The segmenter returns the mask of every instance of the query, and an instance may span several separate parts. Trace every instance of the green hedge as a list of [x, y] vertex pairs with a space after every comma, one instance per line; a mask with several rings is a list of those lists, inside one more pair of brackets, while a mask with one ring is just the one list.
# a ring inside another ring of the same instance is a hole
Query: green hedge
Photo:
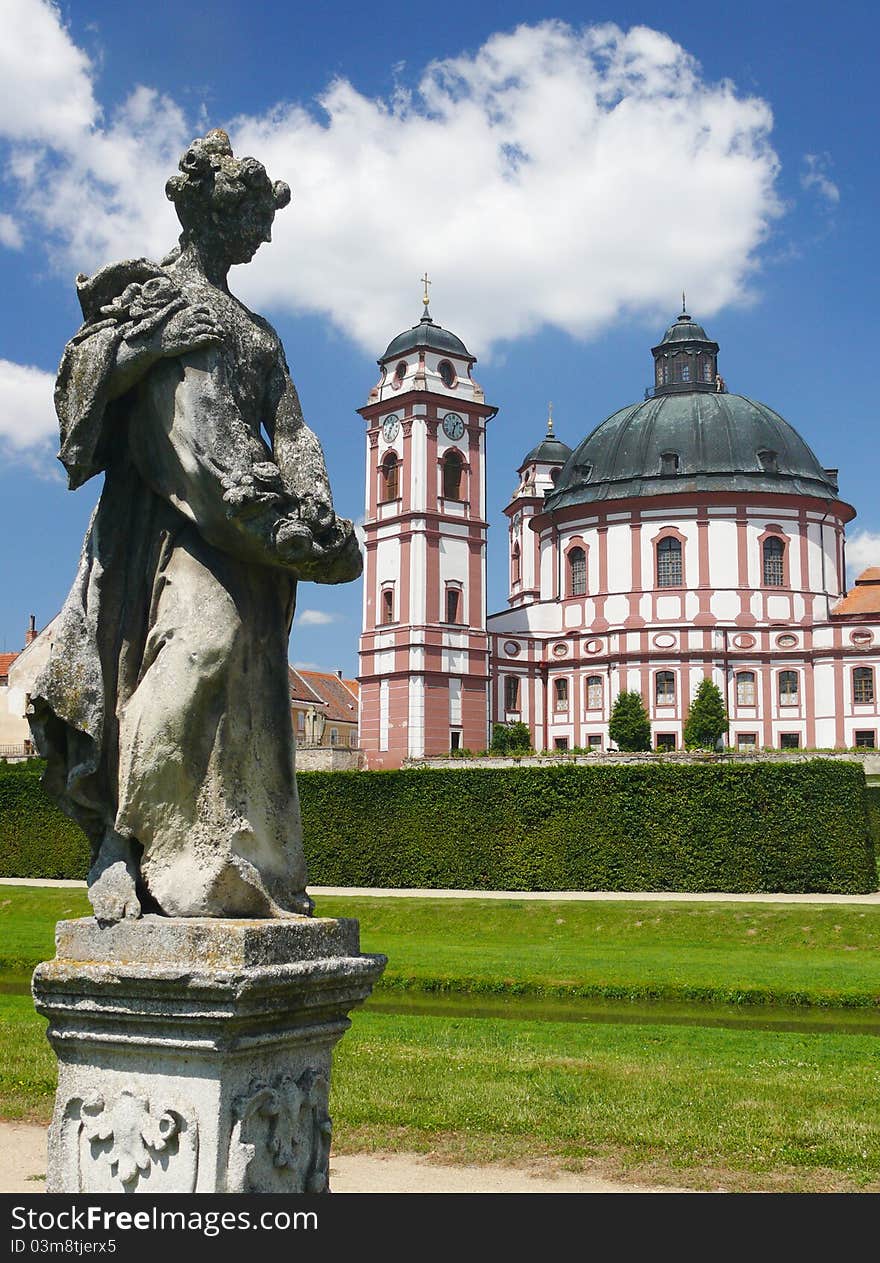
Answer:
[[[869, 800], [875, 839], [880, 835], [880, 790], [867, 790], [860, 766], [819, 759], [795, 764], [554, 766], [541, 768], [403, 770], [396, 772], [311, 772], [298, 775], [309, 878], [313, 885], [533, 890], [621, 890], [866, 892], [877, 888], [874, 848], [869, 829]], [[47, 801], [35, 776], [0, 773], [0, 876], [84, 877], [88, 851], [84, 836]]]
[[0, 765], [0, 877], [69, 878], [85, 879], [89, 864], [89, 843], [79, 827], [61, 813], [43, 792], [39, 779], [43, 765], [35, 761]]
[[867, 816], [864, 773], [859, 765], [815, 759], [797, 764], [603, 766], [558, 765], [544, 768], [417, 770], [377, 773], [310, 773], [300, 777], [307, 860], [313, 884], [528, 890], [625, 890], [862, 892], [877, 889], [877, 874]]

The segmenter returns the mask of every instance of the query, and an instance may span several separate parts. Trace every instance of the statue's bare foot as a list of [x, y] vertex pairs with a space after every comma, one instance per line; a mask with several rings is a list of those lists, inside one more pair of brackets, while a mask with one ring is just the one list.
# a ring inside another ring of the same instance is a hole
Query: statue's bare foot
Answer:
[[98, 878], [89, 885], [88, 896], [96, 919], [101, 926], [115, 923], [127, 918], [134, 919], [141, 917], [141, 904], [136, 892], [135, 880], [123, 861], [119, 860], [105, 868]]

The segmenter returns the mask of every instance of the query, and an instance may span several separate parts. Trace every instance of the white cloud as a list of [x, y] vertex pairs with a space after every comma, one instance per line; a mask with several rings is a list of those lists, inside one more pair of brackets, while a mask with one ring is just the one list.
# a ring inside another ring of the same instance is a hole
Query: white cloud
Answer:
[[846, 545], [846, 556], [848, 580], [850, 584], [867, 566], [880, 566], [880, 534], [864, 530], [860, 530], [847, 538]]
[[806, 191], [813, 187], [829, 204], [836, 205], [840, 200], [840, 192], [838, 187], [828, 176], [827, 169], [830, 164], [830, 159], [828, 155], [805, 154], [804, 161], [806, 169], [801, 176], [801, 185]]
[[305, 609], [297, 613], [296, 620], [298, 626], [321, 626], [341, 621], [341, 616], [337, 614], [313, 609]]
[[[703, 316], [743, 297], [760, 245], [780, 207], [774, 188], [778, 162], [768, 139], [773, 117], [765, 101], [738, 95], [731, 82], [708, 83], [689, 53], [659, 31], [606, 24], [577, 30], [556, 20], [493, 35], [477, 52], [430, 64], [414, 91], [399, 85], [389, 100], [367, 97], [345, 78], [332, 81], [319, 101], [321, 115], [297, 103], [282, 103], [266, 114], [226, 121], [237, 151], [254, 153], [294, 189], [294, 203], [276, 219], [275, 240], [232, 285], [260, 308], [326, 315], [372, 353], [419, 316], [418, 276], [427, 268], [435, 281], [432, 311], [484, 356], [495, 342], [554, 326], [586, 338], [623, 313], [664, 317], [683, 287]], [[0, 71], [14, 87], [17, 103], [3, 126], [12, 144], [7, 170], [18, 183], [22, 211], [43, 231], [59, 266], [74, 272], [130, 255], [161, 255], [178, 232], [163, 186], [195, 128], [176, 103], [140, 85], [118, 113], [104, 118], [93, 94], [92, 68], [46, 0], [9, 0], [28, 22], [8, 24]], [[41, 34], [38, 74], [30, 81], [36, 34]]]
[[20, 249], [24, 243], [21, 231], [15, 220], [8, 214], [0, 213], [0, 243], [8, 248], [16, 250]]
[[58, 423], [53, 403], [54, 376], [35, 367], [22, 365], [0, 358], [0, 442], [7, 451], [11, 450], [13, 454], [37, 447], [48, 449], [49, 440], [57, 439]]
[[326, 670], [320, 664], [310, 661], [295, 661], [291, 664], [295, 670], [308, 671], [319, 671]]

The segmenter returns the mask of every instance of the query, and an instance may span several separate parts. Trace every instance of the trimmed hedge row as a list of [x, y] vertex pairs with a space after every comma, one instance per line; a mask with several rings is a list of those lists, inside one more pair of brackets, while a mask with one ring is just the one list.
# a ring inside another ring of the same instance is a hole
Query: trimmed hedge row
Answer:
[[[866, 892], [877, 888], [877, 873], [868, 815], [880, 837], [880, 790], [866, 790], [863, 771], [856, 765], [819, 759], [795, 764], [585, 766], [563, 765], [540, 768], [403, 770], [395, 772], [311, 772], [298, 774], [308, 872], [313, 885], [532, 890], [620, 890]], [[35, 775], [0, 774], [0, 876], [83, 877], [89, 861], [84, 835], [46, 800]]]

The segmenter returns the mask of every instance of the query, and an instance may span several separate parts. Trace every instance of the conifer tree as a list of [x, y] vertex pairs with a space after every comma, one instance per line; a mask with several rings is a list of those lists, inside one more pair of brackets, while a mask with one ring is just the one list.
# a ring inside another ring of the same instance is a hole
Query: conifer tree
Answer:
[[650, 720], [639, 692], [623, 690], [618, 696], [613, 707], [609, 727], [609, 737], [619, 750], [627, 752], [648, 751], [651, 747], [651, 731]]
[[700, 684], [692, 701], [684, 727], [684, 743], [687, 748], [715, 749], [719, 740], [723, 739], [729, 728], [729, 721], [720, 689], [710, 679], [703, 679]]

